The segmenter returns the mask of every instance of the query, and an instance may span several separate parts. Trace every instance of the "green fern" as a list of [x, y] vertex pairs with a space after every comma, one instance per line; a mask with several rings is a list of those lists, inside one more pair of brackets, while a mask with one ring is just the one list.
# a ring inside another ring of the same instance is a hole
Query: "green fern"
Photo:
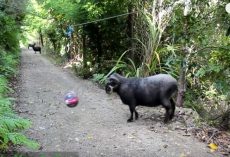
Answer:
[[15, 145], [24, 145], [30, 148], [38, 148], [38, 143], [29, 139], [24, 135], [21, 133], [20, 132], [30, 127], [31, 123], [29, 120], [23, 119], [19, 117], [12, 111], [11, 106], [11, 102], [9, 98], [0, 98], [0, 150], [6, 150], [11, 144], [11, 143]]
[[18, 131], [23, 129], [27, 129], [30, 125], [30, 122], [27, 120], [25, 120], [21, 118], [16, 117], [14, 114], [9, 114], [1, 116], [3, 118], [1, 119], [0, 120], [0, 126], [7, 128], [10, 131]]
[[7, 83], [7, 81], [5, 77], [1, 76], [0, 77], [0, 96], [4, 96], [2, 95], [6, 94], [8, 88]]
[[11, 141], [13, 144], [18, 145], [24, 145], [28, 147], [33, 149], [37, 149], [39, 145], [38, 144], [38, 143], [33, 141], [29, 139], [24, 135], [20, 133], [9, 133], [5, 136], [7, 136], [7, 140]]

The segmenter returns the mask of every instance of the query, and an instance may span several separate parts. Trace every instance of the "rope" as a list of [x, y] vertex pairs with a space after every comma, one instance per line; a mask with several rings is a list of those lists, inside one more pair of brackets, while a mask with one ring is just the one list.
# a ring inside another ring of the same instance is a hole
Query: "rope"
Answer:
[[[133, 12], [129, 13], [126, 13], [112, 16], [96, 20], [82, 23], [73, 25], [75, 26], [79, 26], [86, 25], [91, 23], [95, 23], [111, 19], [115, 18], [120, 17], [131, 14], [135, 14], [137, 12]], [[23, 11], [22, 12], [24, 11], [20, 9], [15, 6], [11, 6], [3, 3], [4, 2], [0, 2], [0, 4], [13, 8], [19, 11]], [[35, 16], [45, 19], [48, 19], [43, 17], [42, 17], [34, 13], [30, 12], [25, 12], [25, 11], [23, 12], [28, 13]]]
[[136, 13], [137, 12], [133, 12], [129, 13], [126, 13], [122, 14], [109, 17], [96, 20], [83, 23], [77, 24], [74, 26], [79, 26], [88, 24], [93, 23], [99, 22], [111, 19], [123, 16]]

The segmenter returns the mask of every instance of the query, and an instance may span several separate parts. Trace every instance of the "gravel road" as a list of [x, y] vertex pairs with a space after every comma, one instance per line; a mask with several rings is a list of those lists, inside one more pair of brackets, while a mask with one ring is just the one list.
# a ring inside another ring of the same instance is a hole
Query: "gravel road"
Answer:
[[[128, 124], [126, 120], [129, 118], [129, 111], [128, 106], [124, 105], [116, 95], [107, 95], [104, 90], [100, 88], [92, 82], [77, 77], [71, 72], [50, 62], [44, 55], [36, 54], [31, 50], [22, 49], [22, 53], [20, 73], [17, 103], [16, 109], [20, 114], [20, 116], [30, 119], [34, 125], [25, 132], [29, 137], [39, 142], [41, 146], [39, 150], [31, 150], [27, 148], [21, 147], [19, 151], [46, 153], [51, 152], [62, 153], [62, 156], [77, 156], [84, 157], [86, 156], [137, 157], [211, 157], [218, 156], [217, 153], [211, 153], [206, 144], [200, 142], [186, 131], [187, 124], [179, 114], [176, 108], [176, 115], [172, 122], [168, 124], [162, 123], [164, 118], [164, 110], [160, 107], [153, 108], [143, 107], [138, 107], [137, 110], [141, 116], [138, 120]], [[71, 108], [67, 107], [64, 102], [64, 95], [70, 91], [75, 91], [79, 97], [80, 101], [77, 107]]]

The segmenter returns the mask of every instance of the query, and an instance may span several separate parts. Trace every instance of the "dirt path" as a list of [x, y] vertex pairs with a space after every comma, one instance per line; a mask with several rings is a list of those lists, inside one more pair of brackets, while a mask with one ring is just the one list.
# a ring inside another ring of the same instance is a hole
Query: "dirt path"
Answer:
[[[183, 129], [176, 129], [185, 127], [183, 122], [177, 117], [171, 123], [166, 125], [162, 123], [164, 111], [160, 108], [137, 108], [141, 116], [138, 121], [131, 123], [126, 122], [129, 116], [129, 110], [127, 106], [123, 105], [118, 97], [114, 95], [107, 95], [104, 90], [99, 88], [91, 82], [77, 78], [72, 74], [67, 71], [55, 66], [43, 56], [39, 54], [35, 54], [30, 50], [23, 49], [22, 54], [22, 64], [20, 74], [20, 95], [18, 99], [17, 109], [22, 117], [30, 118], [34, 125], [27, 132], [28, 136], [38, 141], [41, 145], [41, 152], [76, 152], [81, 156], [112, 156], [116, 157], [121, 156], [138, 157], [142, 156], [161, 157], [210, 157], [217, 156], [217, 154], [212, 154], [205, 144], [199, 142], [194, 138], [185, 133]], [[78, 95], [81, 101], [76, 108], [68, 108], [64, 103], [64, 95], [73, 89]], [[22, 151], [33, 151], [25, 148], [21, 148]]]

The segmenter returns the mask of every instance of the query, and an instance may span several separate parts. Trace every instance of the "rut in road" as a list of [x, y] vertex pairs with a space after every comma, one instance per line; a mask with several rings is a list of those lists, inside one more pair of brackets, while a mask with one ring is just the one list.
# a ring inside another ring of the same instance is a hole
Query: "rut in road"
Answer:
[[[183, 136], [186, 134], [184, 130], [176, 130], [177, 126], [185, 128], [184, 123], [176, 116], [170, 124], [163, 124], [164, 112], [163, 108], [156, 108], [140, 107], [137, 109], [141, 116], [137, 121], [130, 123], [125, 122], [129, 116], [129, 111], [128, 106], [122, 104], [119, 98], [115, 95], [107, 95], [103, 89], [99, 88], [92, 82], [78, 78], [69, 71], [53, 64], [44, 56], [39, 54], [34, 54], [32, 50], [22, 49], [22, 52], [19, 89], [18, 91], [19, 97], [17, 100], [17, 109], [22, 117], [26, 117], [32, 121], [33, 125], [26, 133], [29, 137], [38, 141], [41, 146], [41, 150], [32, 150], [22, 147], [19, 151], [62, 152], [75, 152], [80, 156], [128, 156], [133, 157], [137, 156], [168, 157], [178, 157], [183, 155], [187, 157], [211, 157], [216, 155], [211, 153], [204, 143], [200, 143], [193, 136]], [[78, 106], [73, 108], [68, 108], [64, 102], [64, 97], [66, 93], [73, 90], [76, 92], [80, 99]]]

